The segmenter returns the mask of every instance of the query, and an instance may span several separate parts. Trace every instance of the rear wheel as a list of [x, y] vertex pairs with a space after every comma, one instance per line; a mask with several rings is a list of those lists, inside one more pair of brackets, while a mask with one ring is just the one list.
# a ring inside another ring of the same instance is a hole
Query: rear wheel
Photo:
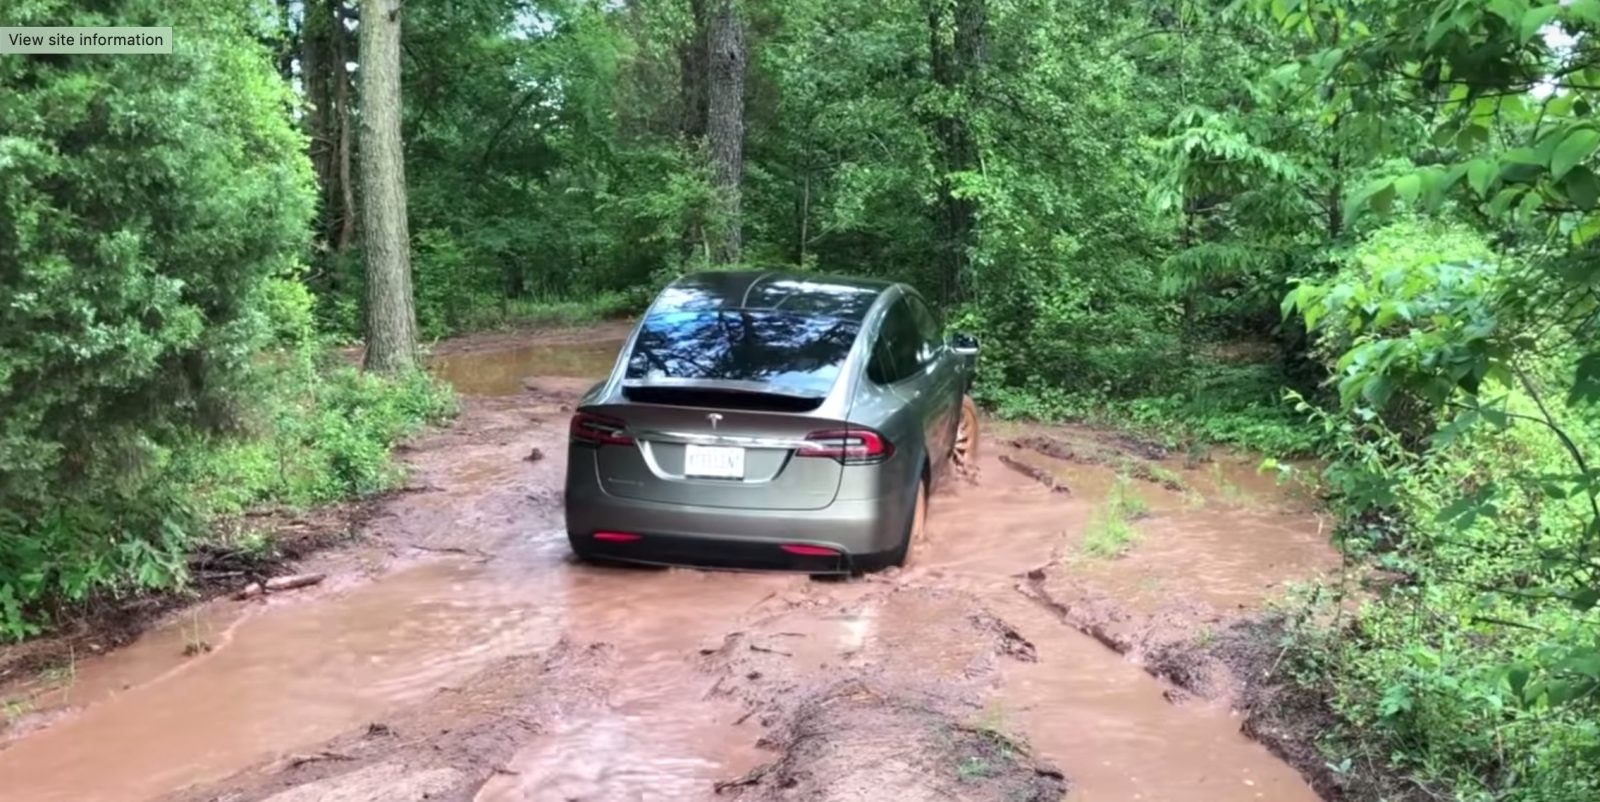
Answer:
[[971, 396], [963, 396], [956, 436], [951, 455], [952, 459], [958, 467], [967, 467], [975, 464], [978, 456], [979, 440], [979, 422], [977, 408]]
[[928, 479], [925, 472], [917, 482], [916, 495], [904, 538], [899, 546], [892, 554], [887, 564], [891, 566], [904, 566], [913, 548], [921, 548], [925, 542], [926, 523], [928, 499]]

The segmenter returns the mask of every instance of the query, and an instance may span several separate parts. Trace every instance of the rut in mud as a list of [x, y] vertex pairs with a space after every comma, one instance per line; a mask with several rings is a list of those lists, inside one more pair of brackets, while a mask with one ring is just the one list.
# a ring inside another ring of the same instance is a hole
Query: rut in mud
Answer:
[[[8, 799], [48, 800], [706, 800], [1033, 799], [1297, 802], [1317, 798], [1299, 774], [1241, 733], [1215, 662], [1183, 650], [1201, 632], [1225, 633], [1288, 583], [1337, 567], [1309, 502], [1257, 475], [1248, 461], [1222, 453], [1174, 458], [1140, 441], [1076, 428], [991, 425], [977, 470], [933, 497], [926, 539], [905, 569], [840, 583], [795, 576], [604, 568], [571, 563], [560, 522], [566, 415], [581, 392], [610, 365], [623, 330], [611, 326], [530, 338], [499, 335], [446, 344], [435, 367], [468, 395], [460, 421], [407, 447], [410, 487], [380, 503], [353, 546], [307, 559], [303, 569], [328, 574], [323, 585], [248, 601], [218, 600], [174, 616], [127, 648], [6, 692], [27, 702], [0, 743], [0, 785]], [[1088, 549], [1111, 493], [1138, 496], [1142, 508], [1120, 557], [1099, 557]]]

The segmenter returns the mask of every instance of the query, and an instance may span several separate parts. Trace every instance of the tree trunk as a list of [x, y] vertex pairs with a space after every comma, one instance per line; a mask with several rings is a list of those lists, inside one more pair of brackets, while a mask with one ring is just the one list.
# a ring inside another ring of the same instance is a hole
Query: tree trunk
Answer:
[[[319, 211], [318, 236], [321, 246], [337, 253], [346, 250], [354, 237], [356, 222], [355, 190], [351, 172], [352, 150], [351, 77], [347, 68], [350, 33], [345, 25], [346, 13], [343, 0], [307, 0], [304, 7], [300, 49], [301, 73], [307, 104], [305, 127], [310, 141], [309, 152], [319, 192]], [[337, 275], [330, 272], [330, 281], [337, 283]]]
[[[351, 106], [350, 77], [347, 65], [346, 45], [349, 37], [340, 8], [343, 0], [335, 0], [333, 49], [334, 65], [331, 75], [333, 83], [333, 97], [336, 108], [332, 121], [336, 127], [335, 158], [337, 169], [338, 204], [336, 216], [330, 218], [333, 246], [336, 253], [344, 253], [354, 236], [357, 212], [351, 170]], [[330, 209], [333, 203], [331, 190], [328, 194]]]
[[720, 210], [717, 231], [710, 244], [712, 262], [716, 264], [737, 264], [741, 257], [740, 185], [742, 176], [742, 142], [744, 131], [744, 74], [746, 55], [743, 25], [734, 0], [715, 0], [716, 6], [709, 19], [708, 40], [709, 65], [707, 130], [712, 163], [713, 182], [719, 196]]
[[371, 371], [394, 373], [416, 366], [416, 327], [412, 291], [401, 124], [400, 0], [363, 0], [359, 27], [360, 39], [361, 123], [360, 160], [363, 203], [363, 252], [366, 274], [366, 350], [364, 366]]
[[303, 12], [301, 44], [301, 74], [306, 100], [305, 128], [309, 141], [309, 153], [319, 193], [320, 207], [319, 239], [326, 241], [334, 211], [329, 201], [329, 192], [336, 179], [334, 167], [335, 137], [333, 133], [334, 103], [331, 78], [334, 62], [331, 45], [334, 26], [332, 0], [306, 0]]
[[[941, 180], [940, 203], [935, 217], [941, 298], [946, 303], [958, 302], [962, 296], [969, 250], [975, 245], [977, 207], [972, 199], [956, 197], [951, 175], [981, 169], [978, 149], [965, 119], [958, 113], [941, 114], [933, 124], [941, 146], [945, 172]], [[960, 97], [969, 104], [977, 94], [971, 90], [981, 74], [986, 52], [986, 0], [955, 0], [953, 26], [946, 18], [946, 4], [937, 0], [931, 0], [927, 6], [930, 40], [930, 62], [934, 82], [947, 97]]]
[[697, 140], [706, 135], [708, 110], [707, 83], [709, 78], [708, 57], [708, 21], [706, 15], [706, 0], [690, 0], [689, 4], [693, 20], [693, 31], [690, 38], [680, 44], [678, 50], [680, 87], [680, 131], [685, 138], [691, 141]]

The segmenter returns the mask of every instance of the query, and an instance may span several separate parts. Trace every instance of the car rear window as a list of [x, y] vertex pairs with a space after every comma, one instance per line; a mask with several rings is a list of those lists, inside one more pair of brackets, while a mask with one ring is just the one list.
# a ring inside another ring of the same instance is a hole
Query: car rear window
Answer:
[[647, 316], [629, 356], [624, 379], [649, 383], [654, 380], [703, 380], [759, 382], [790, 393], [819, 397], [825, 395], [834, 383], [859, 331], [859, 323], [835, 317], [756, 309], [717, 309], [660, 312]]

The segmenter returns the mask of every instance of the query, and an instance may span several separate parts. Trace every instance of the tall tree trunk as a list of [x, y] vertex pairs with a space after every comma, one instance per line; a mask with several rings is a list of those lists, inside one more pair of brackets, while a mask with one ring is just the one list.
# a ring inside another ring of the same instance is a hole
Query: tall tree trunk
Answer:
[[693, 19], [693, 31], [690, 37], [678, 46], [679, 69], [680, 131], [686, 139], [693, 141], [705, 136], [707, 131], [708, 100], [707, 85], [709, 77], [708, 56], [708, 23], [706, 9], [706, 0], [688, 0]]
[[334, 66], [332, 40], [335, 22], [332, 0], [306, 0], [303, 11], [301, 46], [301, 74], [307, 106], [304, 122], [309, 142], [309, 153], [319, 193], [320, 207], [319, 239], [326, 241], [334, 211], [329, 201], [329, 191], [335, 184], [335, 136], [333, 129], [335, 106], [332, 75]]
[[[940, 143], [945, 171], [941, 179], [940, 204], [935, 216], [939, 262], [939, 281], [942, 300], [947, 303], [957, 302], [962, 297], [969, 250], [975, 245], [977, 208], [973, 199], [957, 197], [951, 175], [981, 169], [978, 149], [963, 114], [972, 111], [968, 108], [962, 111], [941, 114], [933, 123]], [[933, 80], [947, 99], [959, 98], [969, 107], [976, 95], [973, 89], [981, 75], [986, 53], [986, 0], [955, 0], [952, 20], [946, 18], [947, 5], [939, 0], [930, 0], [927, 7], [930, 41], [930, 60]]]
[[741, 257], [741, 213], [742, 143], [744, 131], [744, 72], [746, 60], [746, 46], [743, 24], [734, 0], [714, 0], [716, 6], [709, 19], [708, 40], [709, 67], [707, 128], [714, 185], [719, 194], [720, 208], [718, 230], [710, 243], [711, 259], [714, 264], [737, 264]]
[[363, 206], [363, 252], [366, 274], [366, 351], [364, 365], [368, 370], [391, 373], [413, 368], [416, 364], [416, 324], [413, 304], [401, 124], [400, 0], [363, 0], [360, 24], [361, 137], [360, 151]]
[[[349, 31], [345, 26], [342, 10], [343, 0], [334, 0], [334, 16], [335, 26], [333, 40], [334, 67], [331, 73], [333, 84], [333, 98], [336, 108], [332, 121], [336, 127], [335, 154], [338, 194], [337, 217], [330, 218], [333, 246], [336, 253], [343, 253], [349, 246], [354, 236], [357, 212], [351, 170], [352, 157], [351, 148], [351, 81], [348, 67], [347, 46]], [[330, 208], [333, 202], [333, 195], [329, 191]]]
[[[344, 0], [305, 0], [300, 50], [301, 72], [307, 103], [305, 126], [310, 142], [309, 153], [318, 187], [320, 206], [318, 235], [321, 246], [338, 253], [347, 249], [354, 237], [357, 213], [351, 167], [352, 155], [352, 98], [350, 73], [346, 66], [351, 35], [345, 24], [347, 18]], [[330, 273], [330, 282], [336, 287], [338, 274]]]

